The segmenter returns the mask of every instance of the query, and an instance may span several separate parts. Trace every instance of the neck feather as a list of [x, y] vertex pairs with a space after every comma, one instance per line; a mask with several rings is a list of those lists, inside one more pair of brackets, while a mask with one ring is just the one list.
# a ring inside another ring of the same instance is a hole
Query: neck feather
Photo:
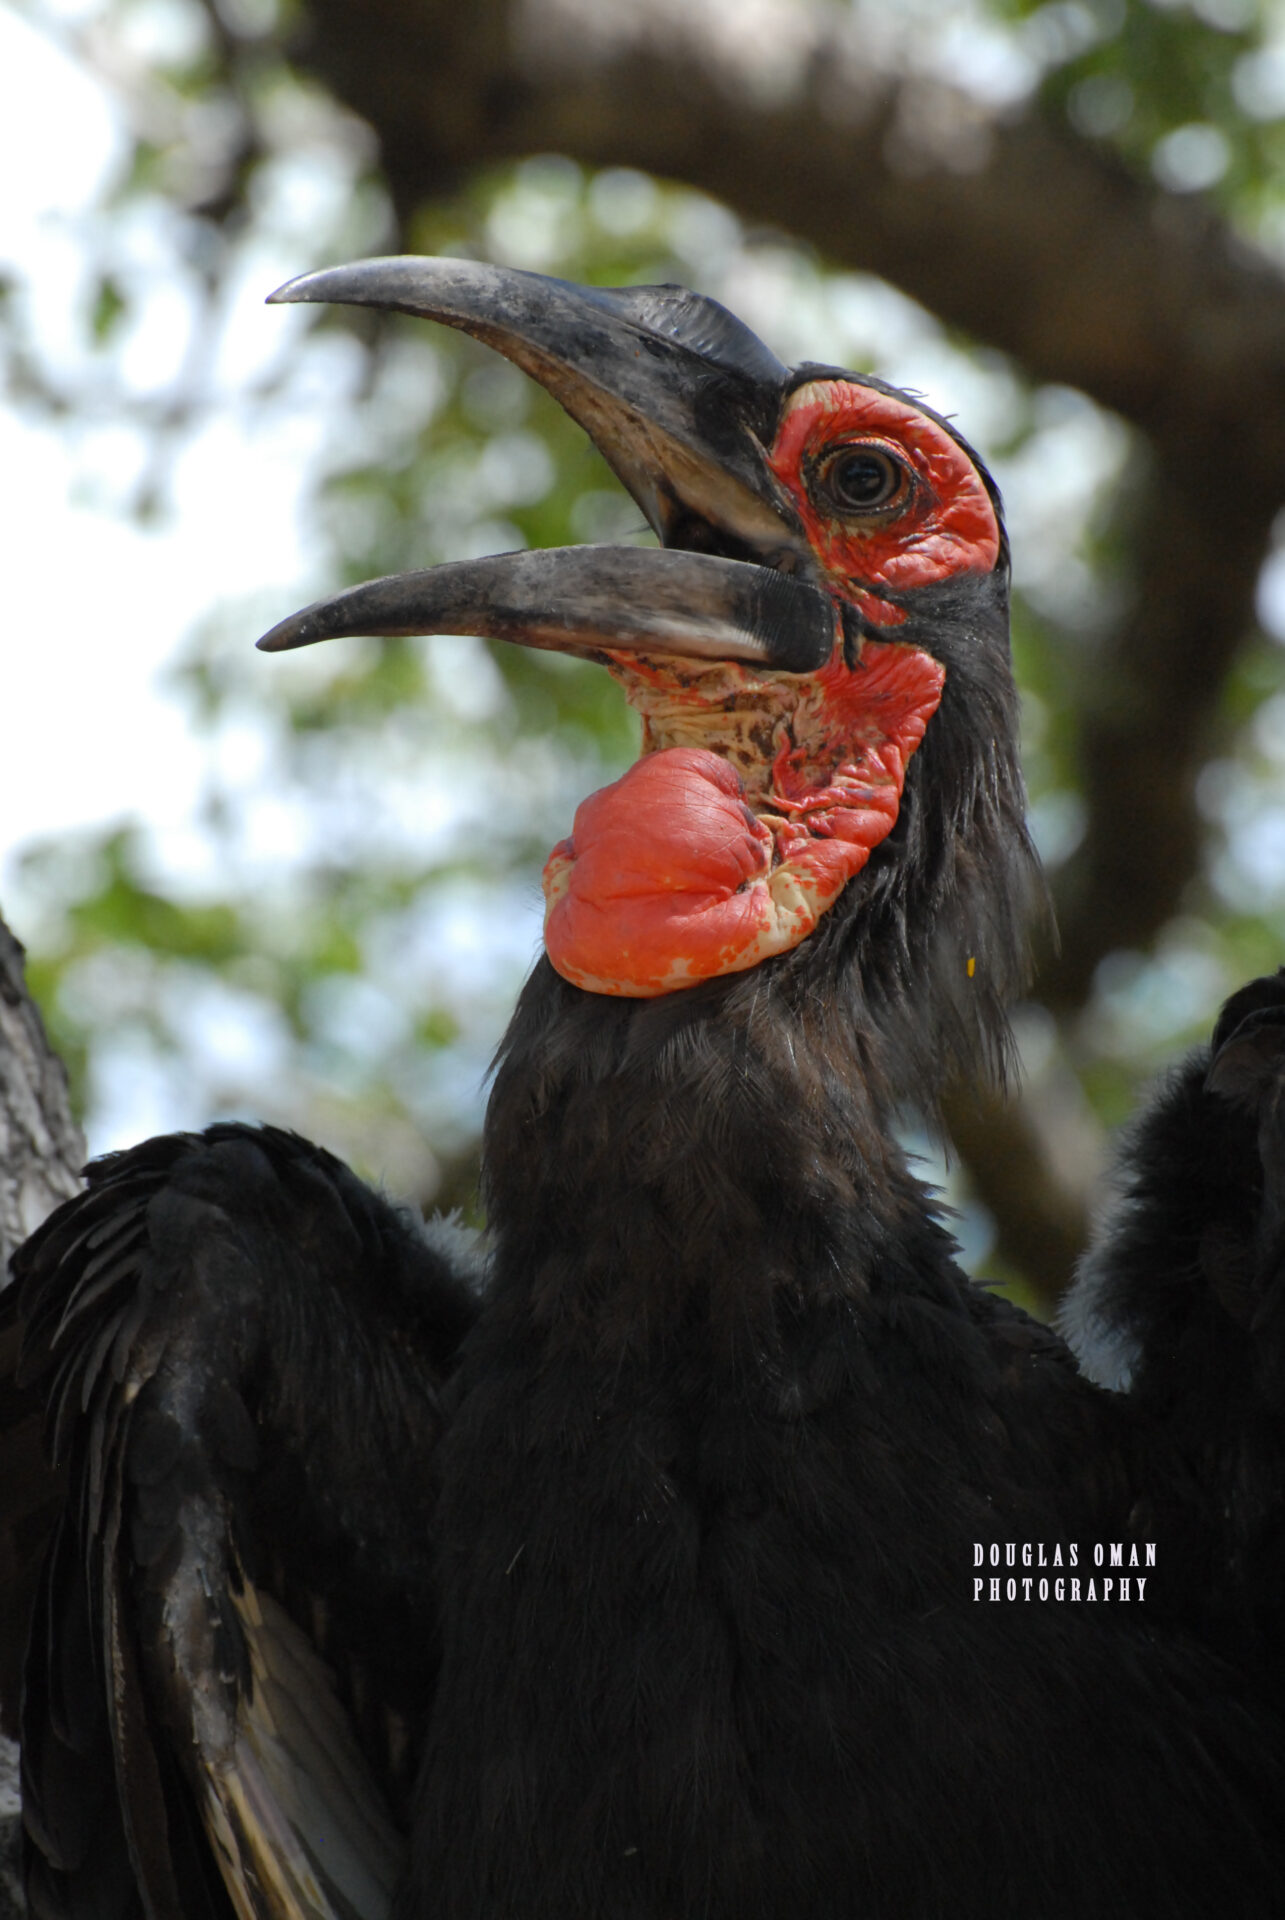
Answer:
[[798, 977], [763, 969], [648, 1002], [589, 995], [561, 980], [543, 960], [527, 986], [502, 1053], [486, 1127], [487, 1196], [501, 1288], [516, 1288], [539, 1322], [573, 1340], [654, 1350], [698, 1313], [733, 1357], [749, 1342], [758, 1350], [781, 1312], [862, 1293], [893, 1247], [902, 1255], [923, 1236], [940, 1252], [946, 1244], [896, 1142], [874, 1031], [849, 1027], [828, 996], [797, 993]]

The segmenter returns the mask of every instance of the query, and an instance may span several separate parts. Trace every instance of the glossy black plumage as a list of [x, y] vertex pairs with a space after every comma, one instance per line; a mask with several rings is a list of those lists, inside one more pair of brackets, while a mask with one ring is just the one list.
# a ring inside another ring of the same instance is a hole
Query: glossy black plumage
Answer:
[[[359, 1740], [371, 1750], [393, 1804], [405, 1809], [411, 1744], [421, 1729], [434, 1662], [433, 1599], [425, 1534], [400, 1491], [429, 1461], [443, 1420], [437, 1387], [476, 1308], [465, 1273], [328, 1154], [278, 1130], [219, 1126], [204, 1136], [170, 1136], [95, 1164], [87, 1197], [60, 1211], [25, 1251], [16, 1308], [25, 1320], [24, 1376], [47, 1380], [50, 1453], [69, 1468], [72, 1494], [51, 1549], [25, 1681], [22, 1734], [32, 1913], [230, 1912], [199, 1827], [191, 1775], [176, 1778], [166, 1741], [191, 1752], [194, 1722], [204, 1713], [226, 1758], [237, 1696], [250, 1688], [251, 1660], [237, 1597], [258, 1585], [296, 1610], [333, 1660]], [[389, 1727], [404, 1724], [403, 1752], [390, 1752]]]
[[[806, 939], [755, 967], [650, 999], [585, 992], [539, 961], [500, 1052], [485, 1133], [486, 1264], [455, 1230], [423, 1232], [319, 1149], [275, 1131], [222, 1127], [115, 1155], [23, 1251], [10, 1310], [25, 1319], [25, 1379], [42, 1392], [70, 1490], [38, 1600], [24, 1711], [33, 1909], [40, 1914], [336, 1916], [406, 1920], [935, 1920], [935, 1916], [1264, 1916], [1282, 1907], [1281, 1400], [1285, 1153], [1279, 1095], [1285, 985], [1259, 982], [1229, 1006], [1214, 1046], [1167, 1085], [1126, 1151], [1125, 1189], [1067, 1319], [1097, 1385], [1058, 1337], [971, 1283], [895, 1132], [907, 1104], [929, 1105], [945, 1071], [1001, 1070], [1040, 884], [1023, 824], [1002, 528], [989, 561], [904, 590], [826, 574], [765, 450], [801, 383], [715, 308], [668, 290], [605, 297], [469, 264], [404, 262], [343, 271], [290, 297], [370, 298], [466, 325], [536, 371], [593, 430], [666, 541], [722, 556], [714, 596], [734, 627], [740, 561], [778, 569], [783, 630], [820, 594], [833, 604], [835, 660], [856, 675], [868, 641], [919, 649], [946, 668], [941, 701], [907, 767], [896, 822]], [[1021, 1595], [1024, 1547], [1065, 1581], [1130, 1576], [1130, 1599]], [[378, 597], [390, 631], [413, 622], [421, 576]], [[492, 574], [480, 562], [450, 576], [490, 620]], [[586, 569], [609, 601], [612, 562]]]

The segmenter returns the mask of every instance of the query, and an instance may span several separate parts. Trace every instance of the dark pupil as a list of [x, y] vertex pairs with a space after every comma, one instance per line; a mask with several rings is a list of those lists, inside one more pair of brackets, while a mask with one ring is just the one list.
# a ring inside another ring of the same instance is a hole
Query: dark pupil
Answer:
[[897, 477], [890, 461], [868, 452], [855, 452], [840, 458], [831, 470], [831, 485], [841, 504], [858, 508], [868, 508], [884, 504], [896, 491]]

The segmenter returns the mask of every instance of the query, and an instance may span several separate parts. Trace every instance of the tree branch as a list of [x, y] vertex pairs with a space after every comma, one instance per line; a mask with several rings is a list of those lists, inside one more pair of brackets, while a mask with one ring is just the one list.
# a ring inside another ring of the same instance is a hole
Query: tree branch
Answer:
[[[0, 1283], [6, 1274], [10, 1254], [60, 1201], [80, 1189], [79, 1169], [85, 1158], [84, 1140], [71, 1113], [65, 1072], [49, 1045], [40, 1017], [24, 986], [21, 947], [0, 920]], [[0, 1328], [0, 1446], [7, 1469], [0, 1490], [0, 1725], [7, 1734], [17, 1733], [11, 1712], [18, 1697], [18, 1671], [26, 1638], [26, 1625], [39, 1562], [37, 1548], [51, 1524], [60, 1489], [44, 1462], [42, 1441], [43, 1413], [38, 1397], [14, 1383], [19, 1335], [17, 1327]], [[15, 1867], [14, 1838], [5, 1819], [6, 1753], [0, 1738], [0, 1920], [6, 1915], [7, 1872]]]
[[83, 1136], [71, 1113], [65, 1070], [51, 1049], [38, 1012], [24, 987], [22, 948], [0, 920], [0, 1277], [6, 1272], [10, 1255], [60, 1201], [80, 1189], [79, 1173], [86, 1153]]

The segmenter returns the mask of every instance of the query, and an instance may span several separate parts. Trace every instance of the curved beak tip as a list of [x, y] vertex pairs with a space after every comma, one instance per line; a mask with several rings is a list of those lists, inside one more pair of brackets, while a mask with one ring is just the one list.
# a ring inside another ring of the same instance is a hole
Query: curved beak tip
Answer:
[[269, 653], [289, 651], [309, 644], [326, 636], [311, 629], [305, 611], [287, 617], [265, 633], [255, 643], [256, 649]]
[[322, 268], [294, 277], [281, 285], [266, 297], [265, 304], [270, 305], [309, 302], [324, 302], [332, 299], [332, 289], [338, 277], [338, 272], [332, 268]]

